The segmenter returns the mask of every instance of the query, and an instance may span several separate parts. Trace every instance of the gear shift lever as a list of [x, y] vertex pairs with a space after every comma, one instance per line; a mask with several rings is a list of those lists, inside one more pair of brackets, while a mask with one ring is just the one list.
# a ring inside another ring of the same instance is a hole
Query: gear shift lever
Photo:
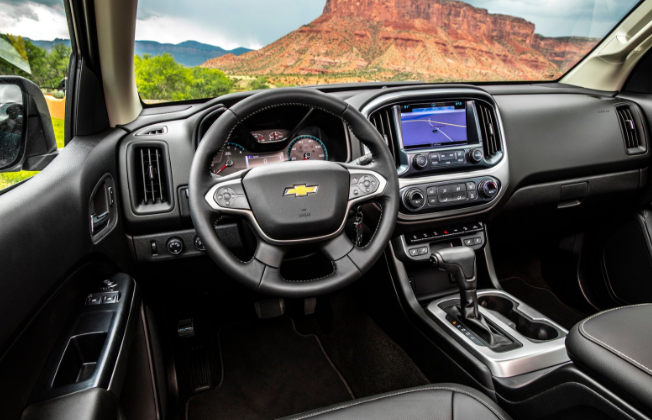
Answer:
[[460, 290], [460, 301], [459, 314], [466, 325], [470, 329], [478, 335], [492, 348], [500, 347], [511, 343], [511, 341], [489, 326], [484, 318], [478, 309], [477, 283], [475, 257], [475, 253], [470, 247], [455, 247], [438, 250], [432, 253], [430, 257], [430, 262], [434, 267], [452, 274]]
[[477, 295], [477, 281], [476, 274], [475, 253], [470, 247], [453, 247], [434, 252], [430, 257], [430, 263], [435, 267], [452, 274], [460, 290], [460, 307], [463, 318], [468, 319], [477, 319], [480, 315], [478, 310]]

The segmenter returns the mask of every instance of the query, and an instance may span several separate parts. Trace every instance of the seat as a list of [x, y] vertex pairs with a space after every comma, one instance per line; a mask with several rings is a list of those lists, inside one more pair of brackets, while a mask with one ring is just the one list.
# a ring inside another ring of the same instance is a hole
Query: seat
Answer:
[[650, 350], [652, 343], [652, 328], [649, 323], [652, 316], [652, 304], [641, 304], [616, 308], [601, 312], [586, 319], [573, 327], [566, 338], [566, 346], [569, 357], [577, 364], [596, 374], [607, 386], [616, 387], [641, 404], [642, 408], [652, 414], [652, 354]]
[[435, 384], [391, 392], [351, 401], [287, 417], [282, 420], [301, 420], [305, 419], [326, 420], [359, 420], [481, 420], [509, 420], [510, 418], [496, 403], [480, 392], [469, 387], [453, 384]]

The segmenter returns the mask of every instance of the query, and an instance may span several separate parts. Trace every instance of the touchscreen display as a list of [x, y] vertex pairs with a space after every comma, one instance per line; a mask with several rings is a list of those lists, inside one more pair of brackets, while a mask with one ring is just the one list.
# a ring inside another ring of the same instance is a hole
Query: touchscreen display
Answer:
[[437, 103], [401, 105], [401, 121], [403, 145], [405, 149], [413, 149], [464, 145], [468, 144], [467, 131], [466, 104], [460, 101], [454, 102], [441, 102]]

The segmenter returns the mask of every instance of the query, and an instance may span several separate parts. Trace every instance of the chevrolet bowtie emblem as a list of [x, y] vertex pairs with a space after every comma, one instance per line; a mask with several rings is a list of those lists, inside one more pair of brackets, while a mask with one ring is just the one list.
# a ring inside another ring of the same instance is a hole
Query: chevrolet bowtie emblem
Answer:
[[308, 186], [304, 185], [296, 185], [293, 187], [285, 189], [284, 196], [293, 195], [296, 197], [301, 197], [316, 193], [319, 186]]

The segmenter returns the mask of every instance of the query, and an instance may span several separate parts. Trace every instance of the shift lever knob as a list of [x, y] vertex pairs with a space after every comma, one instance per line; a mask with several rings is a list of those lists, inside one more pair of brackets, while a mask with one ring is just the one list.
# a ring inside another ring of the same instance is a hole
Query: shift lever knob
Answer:
[[470, 247], [455, 247], [437, 250], [430, 255], [430, 263], [435, 267], [452, 274], [461, 290], [475, 290], [477, 286], [475, 258], [475, 253]]
[[470, 247], [455, 247], [438, 250], [432, 253], [430, 257], [430, 262], [434, 267], [452, 274], [460, 290], [460, 295], [461, 301], [460, 305], [464, 318], [478, 318], [479, 314], [477, 304], [477, 283], [475, 257], [475, 253]]

